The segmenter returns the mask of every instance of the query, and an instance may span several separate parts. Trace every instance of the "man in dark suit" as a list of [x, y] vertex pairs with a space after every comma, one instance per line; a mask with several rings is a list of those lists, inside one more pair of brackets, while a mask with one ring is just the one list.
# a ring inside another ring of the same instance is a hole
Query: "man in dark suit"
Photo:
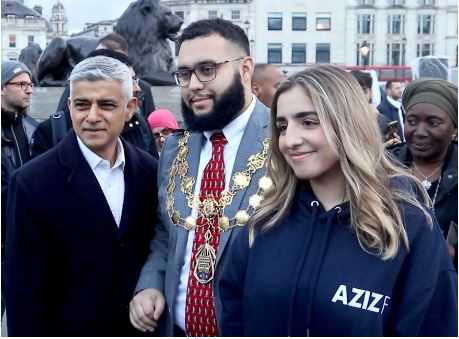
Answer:
[[404, 119], [405, 113], [402, 107], [400, 100], [402, 96], [402, 92], [401, 83], [397, 80], [393, 79], [386, 82], [386, 97], [382, 99], [380, 103], [377, 108], [380, 114], [382, 114], [388, 118], [389, 122], [394, 121], [398, 121], [397, 133], [400, 137], [403, 142], [405, 140], [404, 135]]
[[149, 240], [153, 235], [157, 197], [157, 162], [152, 156], [119, 138], [125, 122], [131, 118], [138, 100], [132, 95], [133, 89], [132, 75], [127, 66], [112, 58], [98, 56], [81, 61], [70, 74], [70, 92], [69, 105], [73, 128], [55, 148], [29, 162], [14, 174], [11, 180], [7, 210], [6, 275], [6, 307], [9, 336], [134, 336], [142, 333], [130, 326], [128, 308], [140, 271], [149, 251]]

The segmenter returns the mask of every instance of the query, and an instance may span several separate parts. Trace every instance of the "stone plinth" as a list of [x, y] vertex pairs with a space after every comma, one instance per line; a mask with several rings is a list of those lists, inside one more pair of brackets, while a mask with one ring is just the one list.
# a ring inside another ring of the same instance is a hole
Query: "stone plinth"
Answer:
[[[64, 89], [63, 87], [35, 87], [31, 97], [30, 106], [30, 110], [29, 108], [30, 115], [38, 120], [43, 120], [48, 118], [50, 114], [55, 113], [59, 100]], [[175, 86], [153, 86], [151, 89], [156, 109], [163, 108], [170, 110], [175, 116], [178, 121], [182, 122], [180, 99], [180, 88]]]

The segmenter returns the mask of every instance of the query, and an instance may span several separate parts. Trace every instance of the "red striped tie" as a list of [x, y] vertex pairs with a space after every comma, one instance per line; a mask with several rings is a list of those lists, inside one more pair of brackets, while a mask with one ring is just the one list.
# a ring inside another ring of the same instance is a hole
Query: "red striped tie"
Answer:
[[[203, 247], [206, 243], [212, 246], [216, 255], [220, 238], [218, 227], [218, 218], [221, 214], [221, 210], [217, 212], [211, 220], [204, 218], [200, 213], [198, 216], [196, 229], [193, 244], [187, 293], [185, 314], [186, 334], [189, 336], [218, 336], [212, 286], [212, 281], [205, 283], [201, 282], [195, 277], [195, 273], [197, 254]], [[227, 141], [222, 132], [212, 134], [210, 140], [212, 143], [212, 158], [204, 169], [200, 191], [200, 200], [203, 201], [209, 196], [218, 201], [225, 185], [223, 150]], [[205, 273], [201, 273], [199, 280], [206, 280], [208, 277]], [[212, 272], [216, 267], [211, 267]], [[213, 263], [215, 264], [216, 257]]]

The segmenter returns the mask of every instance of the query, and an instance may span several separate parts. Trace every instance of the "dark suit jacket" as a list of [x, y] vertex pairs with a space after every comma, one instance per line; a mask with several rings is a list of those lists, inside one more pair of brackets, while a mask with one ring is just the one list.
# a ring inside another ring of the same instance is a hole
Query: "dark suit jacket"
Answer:
[[402, 138], [403, 134], [404, 135], [402, 130], [401, 123], [399, 118], [398, 109], [390, 103], [387, 99], [387, 97], [386, 97], [382, 99], [380, 103], [377, 107], [378, 111], [389, 119], [389, 122], [394, 121], [398, 121], [397, 134]]
[[150, 155], [123, 141], [126, 160], [124, 171], [125, 195], [120, 227], [116, 225], [108, 204], [95, 176], [79, 148], [75, 134], [72, 129], [56, 147], [29, 162], [13, 175], [9, 190], [7, 212], [6, 277], [6, 301], [8, 317], [8, 335], [13, 336], [130, 336], [142, 334], [130, 325], [128, 309], [140, 271], [149, 251], [149, 242], [153, 234], [157, 201], [157, 161]]

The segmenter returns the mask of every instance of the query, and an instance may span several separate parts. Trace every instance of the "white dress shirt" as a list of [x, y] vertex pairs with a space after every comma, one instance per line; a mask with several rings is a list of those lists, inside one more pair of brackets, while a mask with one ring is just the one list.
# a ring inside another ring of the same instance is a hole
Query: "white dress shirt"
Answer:
[[125, 158], [124, 149], [121, 141], [118, 139], [116, 148], [117, 152], [117, 156], [113, 167], [110, 167], [110, 162], [103, 159], [93, 152], [77, 137], [78, 143], [84, 157], [91, 168], [101, 188], [112, 213], [114, 220], [119, 228], [123, 208], [125, 187], [124, 174]]
[[[256, 104], [256, 98], [253, 94], [251, 103], [247, 109], [235, 119], [222, 129], [222, 131], [227, 140], [223, 153], [225, 166], [225, 187], [228, 189], [238, 149], [246, 127]], [[174, 316], [176, 324], [183, 330], [185, 330], [185, 317], [186, 297], [188, 282], [190, 271], [190, 266], [195, 230], [188, 232], [188, 237], [184, 261], [181, 271], [180, 279], [174, 305]], [[201, 151], [194, 193], [199, 196], [200, 191], [201, 181], [204, 170], [211, 158], [212, 152], [212, 145], [210, 138], [215, 131], [207, 131], [203, 133], [207, 139]], [[192, 216], [196, 219], [198, 213], [197, 209], [192, 209]]]
[[399, 118], [398, 118], [401, 129], [402, 135], [400, 135], [401, 141], [405, 141], [404, 130], [404, 119], [402, 109], [402, 103], [398, 101], [395, 100], [389, 96], [387, 96], [387, 98], [388, 102], [398, 109], [398, 114]]

